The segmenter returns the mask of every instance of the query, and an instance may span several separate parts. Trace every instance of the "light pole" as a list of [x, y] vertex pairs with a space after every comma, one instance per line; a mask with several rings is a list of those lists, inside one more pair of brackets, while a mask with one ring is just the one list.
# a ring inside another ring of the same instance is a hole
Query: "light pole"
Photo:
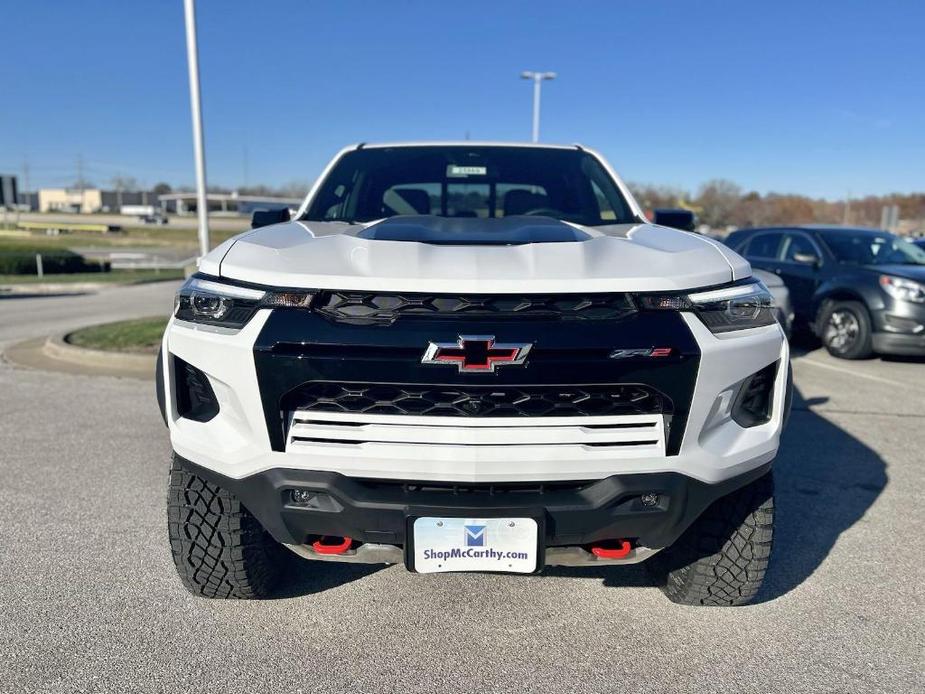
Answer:
[[197, 211], [198, 215], [200, 255], [205, 256], [210, 250], [204, 150], [200, 95], [196, 23], [195, 14], [195, 0], [184, 0], [186, 35], [193, 133], [197, 191]]
[[534, 84], [533, 101], [533, 117], [532, 140], [535, 144], [539, 140], [540, 112], [540, 102], [541, 82], [544, 80], [551, 80], [557, 77], [556, 72], [546, 72], [524, 71], [520, 74], [522, 79], [526, 79], [533, 80]]

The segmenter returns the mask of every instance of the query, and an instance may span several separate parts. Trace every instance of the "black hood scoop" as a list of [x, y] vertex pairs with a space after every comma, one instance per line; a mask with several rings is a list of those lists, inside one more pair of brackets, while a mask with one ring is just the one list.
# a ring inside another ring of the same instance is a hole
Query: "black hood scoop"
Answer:
[[356, 235], [361, 239], [414, 242], [444, 245], [521, 245], [535, 243], [577, 242], [589, 240], [590, 235], [556, 219], [537, 216], [512, 216], [501, 218], [455, 218], [409, 215], [392, 217], [365, 229]]

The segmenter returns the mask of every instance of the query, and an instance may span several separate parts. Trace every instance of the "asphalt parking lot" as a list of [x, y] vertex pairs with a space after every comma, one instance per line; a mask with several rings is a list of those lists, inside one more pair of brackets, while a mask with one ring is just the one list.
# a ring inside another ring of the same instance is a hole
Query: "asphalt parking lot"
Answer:
[[[542, 576], [472, 575], [412, 575], [402, 569], [304, 563], [279, 598], [260, 602], [211, 602], [186, 594], [175, 575], [166, 539], [165, 500], [170, 449], [149, 382], [31, 371], [0, 363], [0, 665], [0, 692], [65, 692], [290, 691], [313, 692], [602, 692], [617, 691], [908, 692], [925, 690], [925, 538], [925, 466], [925, 361], [836, 361], [820, 350], [794, 355], [796, 404], [776, 467], [778, 521], [775, 554], [766, 587], [757, 604], [737, 609], [686, 608], [670, 604], [637, 566], [599, 570], [557, 569]], [[171, 284], [110, 290], [90, 297], [0, 299], [0, 345], [95, 321], [169, 310]]]

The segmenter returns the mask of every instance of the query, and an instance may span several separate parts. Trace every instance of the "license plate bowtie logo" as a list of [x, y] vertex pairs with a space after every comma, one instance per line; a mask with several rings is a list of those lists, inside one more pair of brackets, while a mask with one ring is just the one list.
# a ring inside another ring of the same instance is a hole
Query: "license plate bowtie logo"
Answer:
[[479, 336], [463, 335], [454, 343], [430, 342], [422, 359], [423, 364], [456, 365], [459, 372], [494, 372], [497, 366], [523, 365], [532, 347], [531, 343], [497, 343], [494, 336]]
[[481, 547], [485, 545], [486, 526], [482, 525], [465, 525], [465, 545]]

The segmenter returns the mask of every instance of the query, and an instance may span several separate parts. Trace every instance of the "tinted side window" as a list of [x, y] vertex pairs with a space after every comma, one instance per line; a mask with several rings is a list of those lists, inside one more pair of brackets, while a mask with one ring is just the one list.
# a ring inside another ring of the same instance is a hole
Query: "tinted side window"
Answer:
[[794, 255], [810, 255], [818, 257], [819, 253], [812, 242], [806, 237], [801, 234], [787, 234], [788, 241], [785, 252], [784, 261], [795, 262]]
[[601, 220], [617, 220], [617, 214], [614, 210], [610, 202], [595, 180], [591, 180], [591, 184], [595, 199], [598, 207]]
[[749, 257], [771, 259], [777, 259], [779, 247], [782, 237], [782, 233], [767, 233], [755, 235], [750, 241], [745, 249], [745, 255]]

